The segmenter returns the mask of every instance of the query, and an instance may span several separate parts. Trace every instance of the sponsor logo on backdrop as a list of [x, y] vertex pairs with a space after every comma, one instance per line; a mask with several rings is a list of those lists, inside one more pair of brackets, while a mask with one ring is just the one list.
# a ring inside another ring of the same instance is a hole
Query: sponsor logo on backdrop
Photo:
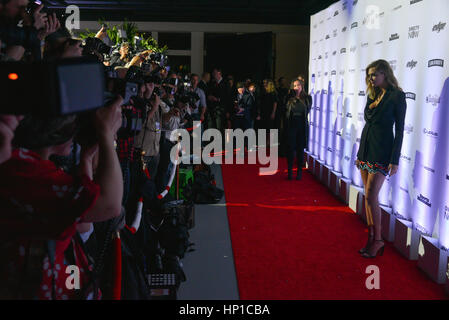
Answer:
[[320, 54], [318, 57], [318, 60], [322, 59], [322, 56]]
[[350, 96], [354, 96], [354, 93], [352, 92], [348, 92], [347, 95]]
[[393, 41], [399, 39], [399, 35], [396, 33], [393, 34], [392, 33], [389, 39], [389, 41]]
[[412, 161], [411, 160], [411, 157], [409, 157], [405, 155], [401, 154], [400, 159], [404, 160], [408, 162]]
[[449, 220], [449, 207], [445, 205], [444, 219], [447, 220]]
[[315, 30], [317, 28], [317, 24], [314, 24], [313, 27]]
[[431, 207], [431, 203], [429, 199], [425, 197], [421, 194], [418, 197], [417, 195], [417, 200], [423, 203], [429, 207]]
[[414, 128], [412, 125], [405, 125], [404, 130], [406, 134], [411, 134], [413, 132]]
[[325, 52], [325, 59], [328, 59], [328, 52]]
[[338, 15], [339, 13], [338, 9], [337, 11], [334, 12], [334, 17]]
[[348, 69], [349, 73], [355, 73], [356, 70], [354, 69], [349, 69], [349, 71]]
[[348, 112], [346, 115], [347, 118], [352, 118], [352, 114]]
[[423, 133], [430, 137], [437, 138], [438, 138], [438, 133], [434, 131], [430, 130], [429, 130], [426, 128], [424, 128], [423, 131]]
[[331, 75], [336, 75], [337, 73], [337, 71], [336, 70], [332, 70], [331, 73]]
[[367, 41], [366, 43], [362, 43], [361, 46], [363, 48], [365, 48], [369, 45]]
[[381, 41], [376, 42], [375, 45], [378, 45], [383, 43], [382, 39]]
[[355, 22], [351, 24], [351, 29], [353, 29], [357, 27], [358, 27], [358, 22]]
[[[429, 235], [430, 233], [426, 228], [422, 226], [417, 223], [413, 224], [415, 225], [415, 229], [424, 234]], [[422, 0], [418, 0], [420, 1]]]
[[365, 96], [366, 95], [364, 91], [360, 90], [362, 91], [359, 91], [358, 95], [361, 96]]
[[433, 60], [429, 60], [428, 65], [429, 69], [431, 67], [439, 66], [437, 67], [443, 67], [444, 65], [444, 60], [442, 59], [431, 59]]
[[318, 42], [315, 40], [314, 39], [313, 44], [316, 44]]
[[393, 71], [395, 71], [397, 66], [397, 60], [392, 60], [390, 61], [389, 62], [389, 63]]
[[342, 132], [340, 131], [336, 131], [336, 135], [341, 137], [342, 136]]
[[358, 121], [363, 122], [364, 120], [364, 113], [358, 113]]
[[328, 35], [327, 34], [325, 38], [326, 40], [330, 39], [330, 36]]
[[400, 5], [398, 6], [393, 8], [392, 11], [394, 11], [398, 10], [402, 8], [402, 5]]
[[396, 212], [395, 210], [394, 215], [398, 217], [399, 219], [404, 220], [410, 221], [412, 219], [408, 219], [406, 218], [397, 211]]
[[437, 106], [440, 102], [440, 97], [437, 95], [430, 95], [426, 97], [426, 103], [429, 103], [433, 105], [433, 106]]
[[339, 73], [340, 75], [344, 75], [345, 74], [345, 70], [341, 70]]
[[435, 173], [435, 170], [432, 168], [425, 166], [423, 166], [424, 169], [432, 173]]
[[[328, 72], [326, 72], [325, 71], [324, 76], [328, 76]], [[323, 92], [324, 94], [324, 91]]]
[[356, 143], [360, 143], [361, 139], [359, 138], [357, 138], [356, 141]]
[[332, 17], [328, 17], [327, 20], [330, 20], [331, 18]]
[[409, 39], [411, 39], [418, 38], [419, 34], [419, 32], [420, 26], [418, 25], [410, 27], [409, 28]]
[[412, 5], [420, 2], [424, 0], [410, 0], [410, 5]]
[[416, 94], [411, 92], [406, 92], [405, 95], [406, 99], [416, 100]]
[[321, 37], [320, 42], [324, 41], [323, 37], [322, 39]]
[[333, 36], [334, 38], [337, 37], [338, 33], [337, 29], [336, 29], [334, 30], [333, 31]]
[[437, 25], [433, 26], [432, 31], [435, 32], [439, 33], [441, 31], [445, 28], [446, 24], [446, 23], [439, 22]]
[[343, 11], [347, 9], [347, 1], [344, 1], [342, 4], [342, 9]]
[[346, 48], [342, 48], [340, 51], [341, 54], [346, 53]]
[[323, 24], [324, 20], [322, 20], [318, 23], [320, 24]]
[[327, 150], [328, 152], [333, 153], [333, 152], [332, 148], [328, 147]]
[[353, 53], [356, 51], [357, 47], [358, 46], [353, 46], [350, 48], [350, 52]]
[[337, 51], [333, 51], [332, 55], [335, 56], [337, 53]]
[[344, 160], [349, 162], [350, 161], [350, 157], [349, 156], [346, 156], [345, 155]]
[[417, 61], [415, 61], [412, 59], [411, 61], [407, 62], [406, 67], [411, 69], [411, 70], [416, 67], [417, 63]]

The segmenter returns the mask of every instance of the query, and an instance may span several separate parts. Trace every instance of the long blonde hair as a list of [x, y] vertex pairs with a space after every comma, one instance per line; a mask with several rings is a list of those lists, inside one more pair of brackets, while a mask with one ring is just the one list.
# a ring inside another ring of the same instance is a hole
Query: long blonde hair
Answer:
[[266, 81], [267, 85], [266, 92], [268, 93], [272, 93], [276, 91], [275, 86], [273, 80], [269, 79], [265, 79], [264, 82]]
[[367, 66], [366, 71], [366, 79], [365, 79], [367, 86], [367, 94], [370, 99], [374, 99], [380, 93], [380, 88], [374, 87], [371, 83], [369, 77], [369, 69], [374, 67], [376, 71], [384, 74], [385, 80], [390, 88], [398, 89], [402, 91], [402, 90], [399, 86], [398, 82], [389, 63], [385, 60], [380, 59], [373, 62]]

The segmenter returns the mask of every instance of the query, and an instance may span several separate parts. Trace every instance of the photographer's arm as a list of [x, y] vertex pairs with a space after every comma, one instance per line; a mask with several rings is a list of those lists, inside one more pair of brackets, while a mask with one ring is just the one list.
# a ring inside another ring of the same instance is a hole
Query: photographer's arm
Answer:
[[5, 54], [10, 58], [16, 61], [17, 61], [21, 60], [25, 52], [25, 48], [21, 46], [15, 45], [13, 46], [8, 46], [5, 50]]
[[[83, 222], [95, 222], [104, 221], [119, 216], [121, 211], [121, 205], [123, 194], [123, 181], [122, 174], [117, 154], [114, 147], [114, 136], [121, 124], [121, 104], [123, 100], [120, 96], [111, 106], [99, 109], [96, 114], [96, 125], [98, 133], [99, 157], [98, 168], [96, 172], [95, 181], [100, 187], [100, 194], [92, 209], [87, 212]], [[91, 166], [89, 169], [92, 170]]]
[[14, 136], [14, 132], [20, 121], [23, 117], [22, 116], [4, 115], [0, 115], [0, 163], [3, 163], [11, 157], [12, 148], [11, 143]]

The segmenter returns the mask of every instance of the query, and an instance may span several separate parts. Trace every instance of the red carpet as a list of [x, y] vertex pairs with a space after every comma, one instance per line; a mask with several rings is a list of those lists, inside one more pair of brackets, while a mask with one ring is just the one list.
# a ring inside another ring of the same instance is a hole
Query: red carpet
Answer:
[[[308, 172], [304, 171], [302, 181], [287, 181], [286, 176], [286, 160], [282, 157], [279, 164], [279, 171], [276, 175], [266, 176], [259, 176], [259, 165], [222, 165], [225, 193], [239, 290], [241, 299], [269, 300], [324, 299], [446, 299], [443, 287], [431, 281], [417, 266], [417, 261], [408, 261], [397, 252], [391, 243], [386, 243], [384, 255], [375, 259], [364, 259], [356, 252], [366, 243], [367, 231], [359, 217], [335, 197]], [[365, 280], [369, 275], [365, 271], [368, 265], [377, 265], [380, 271], [380, 290], [368, 290], [365, 285]]]

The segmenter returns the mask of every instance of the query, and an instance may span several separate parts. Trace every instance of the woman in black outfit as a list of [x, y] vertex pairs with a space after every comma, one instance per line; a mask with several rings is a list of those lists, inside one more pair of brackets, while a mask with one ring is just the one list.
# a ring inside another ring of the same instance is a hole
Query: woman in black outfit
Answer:
[[[369, 229], [367, 245], [359, 251], [364, 258], [374, 258], [378, 254], [383, 255], [384, 244], [381, 234], [381, 212], [378, 201], [378, 195], [387, 174], [391, 176], [397, 172], [403, 137], [404, 123], [406, 108], [405, 95], [398, 83], [388, 62], [384, 60], [376, 60], [366, 68], [366, 80], [368, 97], [364, 112], [365, 124], [362, 132], [359, 150], [357, 156], [356, 165], [360, 170], [365, 190], [366, 217]], [[393, 123], [395, 128], [395, 132], [393, 136]]]
[[267, 129], [267, 138], [266, 145], [269, 149], [270, 141], [270, 134], [269, 129], [278, 129], [275, 125], [275, 121], [276, 111], [278, 103], [278, 98], [276, 90], [273, 81], [270, 79], [265, 79], [263, 82], [264, 87], [260, 96], [259, 112], [261, 123], [260, 129]]
[[307, 93], [303, 89], [305, 83], [299, 80], [294, 80], [291, 85], [292, 93], [293, 93], [288, 100], [286, 110], [286, 120], [285, 127], [287, 135], [287, 150], [288, 172], [288, 179], [292, 180], [292, 170], [295, 151], [296, 151], [297, 167], [297, 173], [296, 180], [301, 180], [302, 174], [302, 167], [304, 155], [304, 149], [307, 144], [307, 135], [308, 121], [307, 117], [311, 106], [310, 101], [307, 97]]

